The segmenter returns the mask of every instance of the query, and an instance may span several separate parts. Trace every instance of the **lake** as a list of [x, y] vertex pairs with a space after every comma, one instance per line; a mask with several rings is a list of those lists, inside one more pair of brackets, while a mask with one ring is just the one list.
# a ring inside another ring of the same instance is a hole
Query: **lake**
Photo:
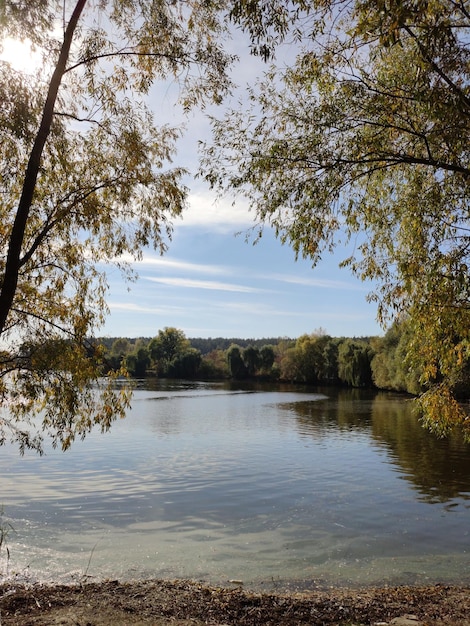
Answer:
[[9, 563], [2, 549], [1, 573], [30, 580], [70, 582], [82, 579], [188, 578], [225, 585], [237, 580], [252, 588], [307, 588], [333, 585], [459, 583], [470, 583], [470, 447], [457, 436], [439, 441], [421, 427], [414, 416], [410, 400], [397, 394], [366, 391], [175, 381], [149, 381], [138, 386], [127, 418], [114, 424], [109, 434], [92, 433], [84, 442], [76, 441], [68, 452], [49, 449], [43, 458], [31, 453], [20, 457], [15, 447], [2, 447], [0, 480], [4, 517], [16, 530], [8, 535]]

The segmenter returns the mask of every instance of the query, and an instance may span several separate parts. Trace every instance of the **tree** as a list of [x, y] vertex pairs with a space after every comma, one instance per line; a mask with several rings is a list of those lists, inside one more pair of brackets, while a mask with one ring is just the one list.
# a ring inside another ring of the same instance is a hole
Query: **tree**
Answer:
[[328, 340], [325, 344], [323, 350], [323, 364], [322, 377], [324, 382], [333, 383], [337, 382], [338, 378], [338, 341], [328, 336]]
[[116, 371], [120, 370], [124, 358], [132, 351], [132, 347], [128, 339], [124, 338], [116, 338], [109, 349], [105, 350], [105, 354], [104, 373], [107, 373], [111, 371]]
[[116, 338], [112, 344], [111, 349], [111, 354], [121, 358], [127, 354], [131, 351], [131, 344], [127, 338]]
[[[125, 259], [138, 259], [144, 246], [153, 245], [163, 253], [171, 235], [171, 221], [185, 206], [184, 170], [170, 164], [181, 129], [156, 125], [147, 104], [149, 91], [156, 79], [179, 81], [182, 107], [188, 108], [209, 99], [219, 101], [228, 85], [226, 70], [229, 59], [217, 44], [217, 36], [226, 31], [224, 18], [216, 12], [222, 5], [204, 1], [77, 0], [72, 4], [56, 0], [20, 2], [6, 0], [0, 4], [0, 46], [7, 37], [29, 38], [43, 63], [37, 74], [21, 74], [3, 60], [0, 64], [0, 334], [3, 350], [0, 361], [0, 394], [9, 411], [1, 413], [0, 444], [9, 439], [18, 443], [22, 452], [27, 446], [41, 451], [44, 437], [49, 435], [54, 445], [67, 449], [76, 436], [83, 437], [96, 424], [105, 431], [116, 417], [124, 414], [130, 398], [127, 389], [114, 393], [110, 379], [97, 394], [103, 359], [103, 348], [89, 341], [107, 314], [105, 264], [117, 264], [127, 276], [133, 276]], [[32, 414], [39, 412], [42, 418], [33, 422]]]
[[125, 356], [125, 366], [126, 370], [133, 376], [138, 378], [142, 378], [146, 376], [147, 370], [151, 362], [149, 350], [144, 347], [140, 347], [133, 352]]
[[410, 326], [406, 318], [393, 323], [382, 338], [375, 338], [373, 345], [374, 355], [371, 364], [373, 381], [376, 386], [382, 389], [393, 389], [399, 391], [404, 391], [413, 394], [419, 394], [421, 390], [419, 382], [421, 373], [418, 369], [410, 367], [407, 354], [409, 344], [411, 340], [410, 333]]
[[228, 365], [225, 351], [220, 349], [214, 349], [202, 357], [198, 372], [200, 377], [203, 379], [223, 379], [229, 377]]
[[[296, 342], [294, 351], [290, 354], [293, 364], [293, 371], [290, 376], [292, 380], [315, 384], [337, 378], [337, 369], [336, 358], [334, 357], [335, 347], [330, 348], [333, 340], [320, 329], [309, 335], [305, 334], [298, 338]], [[287, 363], [284, 363], [284, 377], [288, 372]]]
[[172, 327], [166, 327], [162, 330], [159, 330], [157, 336], [150, 341], [148, 348], [152, 359], [156, 364], [159, 375], [167, 375], [169, 366], [177, 356], [190, 350], [191, 346], [183, 331]]
[[289, 242], [298, 254], [316, 261], [345, 237], [353, 243], [353, 253], [343, 261], [362, 279], [373, 279], [379, 287], [370, 297], [378, 303], [379, 319], [385, 324], [396, 315], [408, 315], [411, 330], [406, 350], [409, 366], [422, 373], [420, 383], [426, 389], [418, 402], [427, 425], [440, 434], [461, 423], [470, 439], [470, 420], [452, 393], [466, 375], [470, 353], [470, 223], [470, 86], [469, 43], [470, 11], [462, 0], [399, 0], [395, 3], [382, 0], [331, 0], [309, 3], [299, 0], [287, 4], [277, 0], [265, 4], [234, 2], [233, 18], [252, 35], [256, 51], [269, 58], [281, 40], [297, 38], [299, 55], [283, 72], [275, 64], [257, 90], [250, 89], [251, 108], [229, 112], [223, 120], [214, 120], [214, 142], [206, 147], [203, 169], [208, 180], [223, 191], [246, 194], [261, 226], [269, 223], [283, 242]]
[[279, 379], [286, 381], [293, 381], [297, 380], [298, 371], [297, 368], [297, 354], [295, 346], [285, 346], [284, 344], [278, 358], [279, 360]]
[[321, 376], [321, 372], [323, 365], [322, 346], [320, 340], [321, 336], [314, 334], [309, 335], [305, 334], [298, 338], [296, 344], [296, 358], [295, 356], [297, 374], [296, 375], [296, 380], [308, 383], [318, 383]]
[[243, 362], [246, 368], [247, 372], [249, 376], [254, 376], [260, 365], [260, 353], [259, 349], [251, 345], [244, 348], [241, 354]]
[[264, 373], [270, 374], [275, 360], [275, 351], [274, 346], [267, 344], [261, 347], [259, 351], [259, 358], [260, 360], [259, 365], [261, 369]]
[[244, 363], [242, 356], [242, 352], [239, 346], [232, 344], [227, 351], [227, 360], [231, 377], [236, 380], [243, 379], [247, 377], [248, 373], [247, 369]]
[[200, 351], [195, 348], [189, 347], [176, 354], [170, 363], [168, 369], [168, 376], [174, 378], [192, 379], [196, 377], [202, 360]]
[[372, 382], [371, 361], [373, 357], [373, 352], [370, 345], [365, 342], [346, 339], [340, 343], [338, 350], [338, 376], [340, 380], [350, 386], [357, 387], [368, 387], [372, 386]]

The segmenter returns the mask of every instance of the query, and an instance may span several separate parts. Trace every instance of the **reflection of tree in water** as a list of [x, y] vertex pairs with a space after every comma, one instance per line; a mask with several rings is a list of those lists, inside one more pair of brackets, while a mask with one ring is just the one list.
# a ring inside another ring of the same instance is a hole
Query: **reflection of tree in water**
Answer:
[[375, 440], [386, 443], [394, 463], [399, 464], [405, 473], [405, 477], [412, 482], [425, 501], [433, 502], [445, 502], [457, 497], [470, 498], [470, 444], [465, 444], [462, 437], [455, 433], [446, 439], [438, 439], [423, 428], [413, 411], [412, 402], [408, 402], [393, 394], [378, 393], [372, 404], [372, 435]]
[[329, 398], [325, 400], [287, 403], [282, 407], [289, 410], [295, 415], [300, 433], [319, 439], [328, 436], [334, 431], [368, 434], [387, 454], [391, 463], [399, 467], [402, 475], [411, 482], [424, 501], [431, 502], [446, 502], [457, 497], [470, 498], [470, 445], [464, 443], [462, 438], [456, 433], [447, 439], [438, 439], [422, 427], [412, 410], [412, 402], [397, 394], [381, 392], [377, 393], [356, 389], [329, 389], [323, 390]]
[[300, 431], [315, 438], [322, 438], [334, 431], [370, 431], [371, 421], [371, 400], [375, 394], [359, 389], [319, 388], [315, 390], [325, 395], [325, 399], [312, 401], [310, 400], [279, 404], [282, 409], [290, 411], [294, 414]]

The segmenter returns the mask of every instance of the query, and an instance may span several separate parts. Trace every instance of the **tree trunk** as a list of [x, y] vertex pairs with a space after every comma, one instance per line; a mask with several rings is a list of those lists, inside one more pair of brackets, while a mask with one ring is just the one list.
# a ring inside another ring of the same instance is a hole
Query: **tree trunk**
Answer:
[[50, 132], [58, 92], [65, 70], [75, 30], [87, 0], [78, 0], [65, 32], [63, 42], [55, 69], [51, 78], [40, 124], [30, 155], [24, 178], [23, 187], [10, 237], [5, 269], [0, 294], [0, 335], [4, 332], [8, 316], [12, 306], [17, 288], [19, 271], [21, 267], [21, 254], [25, 231], [35, 191], [40, 164], [45, 144]]

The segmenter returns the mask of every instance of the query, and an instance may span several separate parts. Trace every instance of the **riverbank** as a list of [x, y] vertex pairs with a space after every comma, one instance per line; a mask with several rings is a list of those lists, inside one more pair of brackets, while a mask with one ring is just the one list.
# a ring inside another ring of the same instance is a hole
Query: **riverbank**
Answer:
[[388, 624], [399, 626], [470, 626], [470, 587], [439, 585], [420, 587], [394, 587], [358, 589], [335, 589], [298, 593], [280, 594], [246, 592], [239, 587], [232, 589], [213, 587], [189, 581], [171, 581], [154, 580], [123, 583], [111, 581], [70, 586], [16, 585], [11, 582], [0, 585], [0, 626], [145, 626], [199, 626], [208, 625], [229, 626], [300, 626], [304, 624], [312, 626], [350, 626]]

